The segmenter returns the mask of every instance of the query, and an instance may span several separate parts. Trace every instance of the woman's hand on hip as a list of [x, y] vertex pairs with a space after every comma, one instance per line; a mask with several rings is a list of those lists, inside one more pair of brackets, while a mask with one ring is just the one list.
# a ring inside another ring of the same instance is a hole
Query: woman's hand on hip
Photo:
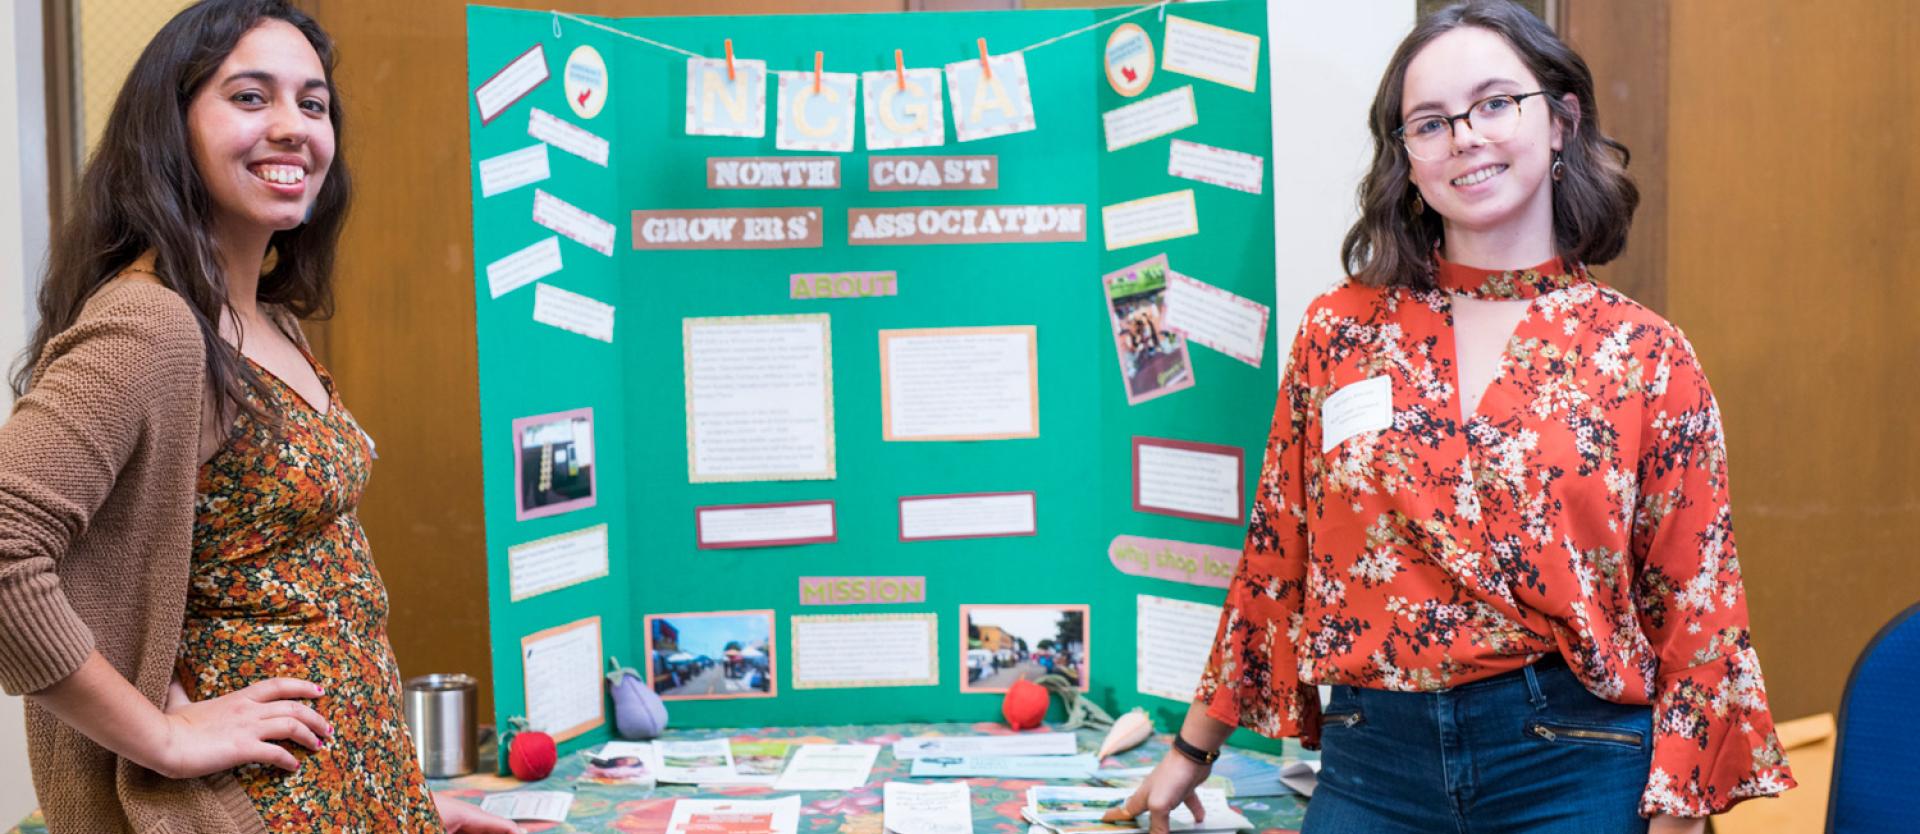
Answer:
[[1149, 816], [1149, 834], [1169, 834], [1169, 813], [1184, 803], [1193, 814], [1196, 821], [1204, 820], [1204, 810], [1194, 791], [1208, 776], [1211, 767], [1204, 766], [1171, 749], [1120, 808], [1109, 811], [1102, 818], [1102, 822], [1124, 822], [1133, 820], [1145, 811]]
[[167, 698], [165, 741], [156, 771], [173, 778], [192, 778], [257, 762], [290, 771], [297, 771], [300, 762], [289, 750], [273, 742], [285, 739], [312, 750], [321, 750], [334, 731], [325, 719], [302, 700], [321, 697], [323, 690], [311, 682], [289, 678], [264, 680], [227, 695], [200, 702], [184, 701], [184, 690]]

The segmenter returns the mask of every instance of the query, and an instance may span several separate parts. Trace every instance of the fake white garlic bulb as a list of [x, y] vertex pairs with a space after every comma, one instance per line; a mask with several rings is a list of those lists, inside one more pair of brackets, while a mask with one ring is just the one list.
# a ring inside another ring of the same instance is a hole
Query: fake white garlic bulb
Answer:
[[1150, 738], [1154, 730], [1151, 719], [1143, 709], [1137, 707], [1116, 719], [1098, 750], [1097, 758], [1103, 760], [1109, 756], [1124, 752], [1140, 745]]

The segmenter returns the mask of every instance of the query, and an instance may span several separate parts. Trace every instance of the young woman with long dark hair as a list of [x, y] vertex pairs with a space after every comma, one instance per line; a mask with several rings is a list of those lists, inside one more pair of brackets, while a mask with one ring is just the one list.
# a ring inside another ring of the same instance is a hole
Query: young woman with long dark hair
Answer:
[[306, 346], [298, 320], [330, 314], [333, 257], [349, 202], [351, 180], [339, 151], [342, 117], [331, 41], [313, 20], [282, 0], [206, 0], [183, 11], [158, 32], [131, 69], [55, 243], [39, 299], [39, 326], [12, 382], [20, 399], [0, 432], [0, 686], [27, 695], [29, 749], [37, 793], [51, 832], [192, 832], [439, 831], [495, 832], [518, 829], [469, 805], [430, 797], [402, 720], [398, 671], [386, 638], [386, 596], [354, 512], [367, 478], [371, 446]]
[[1534, 16], [1505, 0], [1473, 0], [1423, 18], [1391, 57], [1370, 114], [1374, 161], [1359, 190], [1362, 215], [1342, 246], [1350, 278], [1309, 305], [1284, 374], [1242, 561], [1230, 587], [1217, 643], [1174, 747], [1115, 818], [1148, 812], [1156, 834], [1177, 804], [1200, 811], [1192, 793], [1235, 726], [1322, 749], [1320, 784], [1309, 802], [1304, 834], [1475, 832], [1701, 832], [1705, 816], [1794, 785], [1773, 728], [1749, 631], [1728, 509], [1726, 458], [1717, 407], [1691, 346], [1676, 327], [1587, 273], [1622, 251], [1637, 198], [1623, 146], [1602, 133], [1587, 65]]

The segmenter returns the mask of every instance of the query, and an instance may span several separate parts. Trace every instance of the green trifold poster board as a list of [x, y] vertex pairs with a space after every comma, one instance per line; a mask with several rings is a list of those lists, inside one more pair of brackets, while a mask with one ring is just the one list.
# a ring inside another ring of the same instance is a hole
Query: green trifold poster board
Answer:
[[1010, 681], [1055, 672], [1113, 711], [1144, 704], [1168, 726], [1191, 696], [1242, 539], [1276, 393], [1272, 176], [1264, 4], [1237, 0], [1147, 9], [612, 19], [478, 7], [468, 8], [468, 97], [491, 642], [497, 722], [523, 714], [570, 749], [610, 738], [615, 721], [600, 678], [615, 657], [666, 697], [674, 727], [997, 719]]

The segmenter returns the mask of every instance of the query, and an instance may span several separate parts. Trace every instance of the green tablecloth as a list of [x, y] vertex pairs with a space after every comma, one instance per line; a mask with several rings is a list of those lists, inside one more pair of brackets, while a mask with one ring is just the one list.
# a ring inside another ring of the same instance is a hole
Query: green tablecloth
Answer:
[[[567, 823], [524, 823], [533, 832], [622, 832], [628, 834], [663, 834], [677, 798], [698, 796], [755, 797], [775, 795], [771, 788], [739, 787], [703, 791], [689, 786], [663, 786], [650, 790], [577, 783], [586, 763], [583, 752], [563, 757], [551, 777], [539, 783], [522, 783], [511, 778], [481, 775], [433, 781], [433, 788], [476, 803], [483, 795], [520, 789], [571, 790], [577, 794]], [[882, 750], [866, 787], [848, 792], [804, 792], [800, 834], [882, 834], [882, 783], [908, 779], [908, 762], [894, 759], [889, 748]], [[896, 724], [673, 731], [668, 739], [697, 739], [724, 736], [743, 741], [795, 741], [821, 743], [869, 743], [887, 745], [904, 737], [1007, 733], [1003, 724]], [[971, 778], [975, 834], [1024, 834], [1029, 826], [1019, 818], [1028, 788], [1044, 782], [1014, 779]], [[1291, 796], [1236, 798], [1229, 803], [1249, 819], [1259, 834], [1279, 834], [1298, 830], [1306, 808], [1303, 798]], [[1164, 736], [1106, 762], [1109, 767], [1141, 767], [1157, 761], [1167, 750]], [[17, 826], [11, 834], [46, 834], [38, 812]], [[1081, 730], [1080, 749], [1096, 749], [1104, 733]], [[1235, 750], [1240, 754], [1276, 763], [1279, 759], [1262, 753]], [[1286, 754], [1301, 755], [1297, 743], [1289, 739]]]

